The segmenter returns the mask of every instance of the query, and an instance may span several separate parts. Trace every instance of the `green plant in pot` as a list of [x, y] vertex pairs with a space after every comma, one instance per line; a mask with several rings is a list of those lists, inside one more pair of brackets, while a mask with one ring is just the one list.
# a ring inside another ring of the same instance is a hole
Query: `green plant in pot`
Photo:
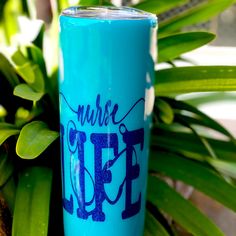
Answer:
[[[172, 17], [159, 23], [159, 33], [158, 52], [159, 62], [169, 63], [170, 67], [166, 69], [157, 69], [155, 89], [156, 97], [153, 118], [153, 127], [151, 137], [150, 158], [145, 235], [184, 235], [183, 231], [190, 235], [219, 236], [224, 234], [220, 228], [216, 225], [193, 204], [179, 193], [169, 182], [180, 181], [197, 189], [232, 210], [236, 212], [236, 160], [234, 156], [236, 149], [235, 140], [232, 134], [217, 122], [186, 102], [177, 99], [177, 95], [186, 93], [210, 91], [232, 91], [236, 89], [236, 66], [203, 66], [175, 67], [175, 60], [181, 60], [182, 54], [202, 46], [213, 40], [215, 36], [208, 32], [183, 32], [184, 28], [193, 24], [207, 21], [232, 5], [236, 1], [228, 0], [205, 1]], [[42, 24], [36, 37], [28, 44], [16, 42], [17, 35], [20, 31], [18, 17], [23, 16], [33, 22], [36, 7], [31, 1], [9, 0], [0, 3], [1, 18], [0, 31], [1, 36], [0, 73], [0, 186], [1, 196], [6, 202], [13, 220], [8, 222], [12, 227], [12, 235], [25, 236], [63, 235], [62, 222], [61, 190], [60, 169], [57, 76], [57, 43], [57, 21], [60, 10], [70, 5], [66, 0], [51, 1], [51, 8], [52, 18], [50, 23]], [[176, 7], [186, 4], [187, 0], [147, 0], [131, 6], [158, 14], [164, 13]], [[87, 5], [110, 4], [112, 2], [81, 0], [80, 4]], [[6, 52], [8, 45], [16, 46], [13, 53]], [[219, 138], [215, 138], [214, 132], [220, 134]]]

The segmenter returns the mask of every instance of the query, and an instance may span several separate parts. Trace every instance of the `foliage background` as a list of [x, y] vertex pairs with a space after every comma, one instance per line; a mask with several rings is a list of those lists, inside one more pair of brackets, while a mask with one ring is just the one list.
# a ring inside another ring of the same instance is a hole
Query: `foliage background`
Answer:
[[[224, 235], [221, 229], [216, 225], [194, 205], [175, 189], [177, 180], [195, 188], [236, 212], [236, 193], [235, 180], [236, 176], [235, 139], [231, 133], [214, 120], [204, 114], [195, 107], [184, 101], [179, 101], [177, 95], [186, 93], [210, 91], [234, 91], [236, 87], [236, 66], [202, 66], [176, 67], [176, 60], [183, 60], [182, 54], [206, 44], [216, 38], [212, 33], [201, 31], [196, 32], [185, 31], [186, 27], [197, 23], [204, 22], [214, 17], [236, 2], [232, 0], [204, 0], [197, 5], [159, 23], [158, 44], [158, 61], [169, 63], [169, 69], [159, 69], [157, 65], [155, 91], [156, 95], [151, 142], [151, 147], [147, 202], [147, 207], [145, 235], [156, 235], [160, 236], [177, 235], [220, 236]], [[1, 50], [0, 57], [0, 188], [1, 194], [6, 201], [12, 216], [12, 235], [25, 236], [63, 235], [61, 210], [60, 179], [59, 134], [57, 76], [58, 64], [57, 23], [59, 12], [64, 8], [70, 5], [67, 0], [51, 0], [48, 18], [43, 22], [37, 21], [37, 1], [15, 0], [5, 0], [0, 2], [0, 46]], [[134, 7], [155, 13], [160, 14], [179, 6], [186, 4], [188, 0], [147, 0], [137, 4], [127, 3]], [[78, 4], [85, 5], [93, 5], [112, 4], [108, 1], [82, 0]], [[36, 37], [27, 38], [30, 28], [36, 31]]]

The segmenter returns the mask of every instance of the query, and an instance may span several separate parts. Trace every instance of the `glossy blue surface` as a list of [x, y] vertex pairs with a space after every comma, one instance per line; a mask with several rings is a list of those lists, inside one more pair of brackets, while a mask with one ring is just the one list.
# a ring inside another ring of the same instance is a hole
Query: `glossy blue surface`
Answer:
[[60, 19], [60, 73], [59, 77], [60, 91], [61, 153], [62, 169], [64, 229], [66, 236], [92, 236], [96, 235], [109, 236], [141, 236], [143, 231], [145, 207], [146, 183], [148, 160], [149, 132], [152, 106], [154, 98], [152, 85], [153, 81], [154, 63], [150, 52], [153, 45], [151, 36], [155, 34], [156, 24], [155, 18], [144, 17], [140, 19], [121, 19], [81, 18], [62, 15]]

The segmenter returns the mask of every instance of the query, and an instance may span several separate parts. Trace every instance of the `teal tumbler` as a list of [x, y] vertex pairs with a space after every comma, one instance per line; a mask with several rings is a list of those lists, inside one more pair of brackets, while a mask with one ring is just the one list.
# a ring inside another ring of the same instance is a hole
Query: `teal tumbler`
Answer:
[[143, 236], [145, 210], [146, 185], [147, 179], [149, 140], [154, 98], [153, 82], [154, 78], [154, 60], [156, 56], [156, 40], [157, 18], [152, 14], [126, 7], [72, 7], [63, 11], [60, 17], [60, 55], [59, 78], [60, 116], [61, 140], [62, 194], [64, 230], [66, 236]]

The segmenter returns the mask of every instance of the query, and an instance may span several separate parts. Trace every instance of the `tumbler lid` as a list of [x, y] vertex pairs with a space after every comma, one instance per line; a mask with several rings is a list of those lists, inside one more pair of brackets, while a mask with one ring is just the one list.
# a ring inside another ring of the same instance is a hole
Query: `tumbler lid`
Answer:
[[62, 15], [77, 18], [92, 18], [96, 19], [117, 20], [130, 20], [135, 19], [133, 20], [142, 19], [152, 19], [156, 20], [157, 18], [155, 15], [144, 11], [128, 7], [123, 7], [103, 6], [74, 6], [66, 9], [62, 11]]

